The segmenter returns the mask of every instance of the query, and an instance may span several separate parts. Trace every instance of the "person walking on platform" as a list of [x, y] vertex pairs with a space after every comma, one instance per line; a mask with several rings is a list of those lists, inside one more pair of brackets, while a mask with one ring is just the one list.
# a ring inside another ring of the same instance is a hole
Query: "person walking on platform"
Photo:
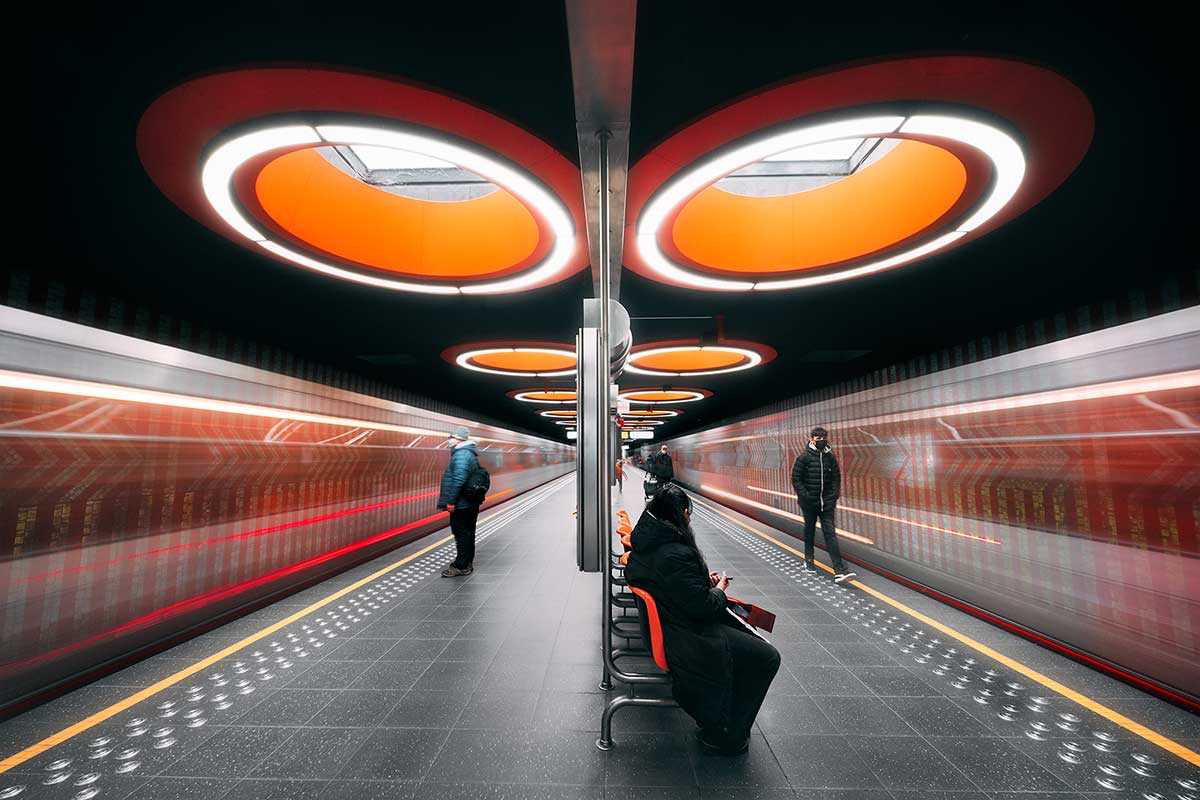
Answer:
[[814, 427], [810, 433], [810, 441], [801, 455], [797, 457], [792, 468], [791, 479], [804, 520], [805, 572], [816, 572], [814, 565], [814, 544], [816, 523], [819, 517], [826, 548], [835, 571], [835, 581], [839, 584], [856, 576], [855, 572], [847, 570], [841, 555], [835, 528], [835, 512], [837, 501], [840, 496], [841, 476], [838, 464], [828, 440], [828, 432], [822, 427]]
[[646, 463], [646, 470], [648, 477], [644, 485], [644, 489], [647, 501], [664, 488], [674, 479], [673, 461], [668, 451], [667, 444], [662, 444], [658, 454], [651, 456]]
[[446, 445], [453, 452], [442, 476], [437, 510], [449, 510], [450, 526], [455, 539], [456, 557], [450, 566], [440, 574], [444, 577], [458, 577], [472, 574], [477, 520], [486, 489], [479, 493], [480, 478], [479, 473], [488, 474], [481, 468], [476, 450], [477, 443], [470, 439], [468, 429], [461, 425], [453, 428]]
[[780, 654], [770, 643], [748, 631], [729, 611], [725, 591], [731, 579], [710, 571], [690, 526], [692, 500], [679, 486], [666, 485], [651, 499], [631, 535], [632, 548], [625, 575], [629, 584], [650, 593], [658, 609], [666, 657], [672, 678], [672, 693], [681, 708], [699, 723], [702, 749], [711, 754], [734, 755], [748, 749], [751, 728], [781, 662]]
[[615, 466], [615, 477], [619, 490], [623, 495], [624, 467], [624, 459], [617, 459]]

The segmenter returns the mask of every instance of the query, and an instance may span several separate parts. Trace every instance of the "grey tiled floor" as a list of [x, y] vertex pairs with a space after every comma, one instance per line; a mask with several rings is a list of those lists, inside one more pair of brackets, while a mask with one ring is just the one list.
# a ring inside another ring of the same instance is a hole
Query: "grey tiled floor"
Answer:
[[[1012, 676], [951, 686], [958, 675], [983, 677], [994, 666], [966, 648], [923, 664], [901, 649], [921, 627], [855, 589], [834, 589], [827, 576], [803, 577], [793, 556], [701, 508], [693, 522], [709, 562], [733, 576], [736, 594], [776, 611], [780, 621], [771, 637], [783, 655], [783, 666], [762, 709], [748, 754], [730, 759], [705, 757], [696, 747], [693, 722], [678, 709], [630, 709], [616, 715], [616, 750], [602, 754], [593, 745], [606, 695], [598, 690], [600, 576], [579, 574], [574, 565], [573, 485], [565, 480], [501, 507], [496, 517], [483, 522], [475, 575], [451, 581], [436, 576], [452, 554], [450, 545], [421, 557], [1, 777], [0, 790], [23, 784], [22, 798], [133, 798], [238, 798], [300, 800], [307, 798], [646, 799], [980, 800], [1097, 797], [1181, 797], [1190, 791], [1172, 779], [1199, 774], [1181, 761], [1047, 691], [1021, 690], [1017, 722], [996, 718], [1001, 699], [977, 703], [977, 686], [1003, 687]], [[11, 753], [422, 548], [430, 539], [385, 556], [0, 726], [0, 750]], [[1196, 718], [1055, 656], [1051, 676], [1179, 739], [1200, 740]], [[1025, 643], [871, 574], [863, 582], [1017, 657]], [[627, 480], [626, 506], [635, 519], [641, 508], [637, 480]], [[1117, 766], [1119, 792], [1098, 785], [1101, 766]], [[1150, 778], [1132, 772], [1134, 752], [1155, 758]], [[1081, 764], [1061, 760], [1068, 741], [1083, 744]], [[1093, 749], [1095, 732], [1114, 734], [1110, 753]], [[1054, 726], [1061, 713], [1080, 717], [1073, 731]], [[1031, 722], [1049, 722], [1047, 735], [1029, 739]], [[1045, 712], [1026, 710], [1033, 697], [1045, 696]], [[62, 783], [44, 785], [46, 778], [66, 774]], [[933, 674], [942, 661], [955, 670]], [[118, 764], [139, 766], [118, 774]]]

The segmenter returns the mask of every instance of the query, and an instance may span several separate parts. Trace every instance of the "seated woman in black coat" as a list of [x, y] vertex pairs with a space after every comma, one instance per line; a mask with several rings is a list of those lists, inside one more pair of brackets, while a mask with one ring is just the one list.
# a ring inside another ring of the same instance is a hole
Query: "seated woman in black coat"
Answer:
[[628, 583], [649, 593], [657, 605], [663, 631], [665, 655], [672, 675], [672, 691], [677, 702], [701, 726], [701, 742], [707, 752], [730, 754], [743, 752], [748, 746], [750, 729], [781, 662], [775, 647], [744, 629], [726, 610], [728, 579], [710, 572], [690, 527], [691, 499], [679, 486], [669, 485], [653, 497], [631, 534], [632, 550], [625, 573]]

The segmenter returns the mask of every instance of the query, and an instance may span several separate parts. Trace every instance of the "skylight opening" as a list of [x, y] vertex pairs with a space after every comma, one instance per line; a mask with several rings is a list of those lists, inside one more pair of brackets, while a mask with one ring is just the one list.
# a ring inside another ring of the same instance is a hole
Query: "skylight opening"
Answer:
[[419, 153], [392, 148], [372, 145], [355, 145], [348, 147], [370, 171], [382, 170], [417, 169], [453, 169], [458, 166], [447, 161]]

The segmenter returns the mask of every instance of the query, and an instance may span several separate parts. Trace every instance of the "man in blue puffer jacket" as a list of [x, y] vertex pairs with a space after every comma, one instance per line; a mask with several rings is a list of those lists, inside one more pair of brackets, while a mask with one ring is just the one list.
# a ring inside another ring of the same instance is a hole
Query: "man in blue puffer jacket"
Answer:
[[449, 567], [441, 573], [443, 577], [458, 577], [472, 574], [475, 549], [476, 525], [480, 509], [480, 501], [470, 499], [461, 491], [478, 461], [476, 449], [477, 443], [470, 439], [468, 429], [464, 426], [455, 426], [446, 445], [453, 451], [442, 478], [440, 493], [437, 503], [438, 510], [449, 510], [450, 525], [456, 544], [456, 558]]

